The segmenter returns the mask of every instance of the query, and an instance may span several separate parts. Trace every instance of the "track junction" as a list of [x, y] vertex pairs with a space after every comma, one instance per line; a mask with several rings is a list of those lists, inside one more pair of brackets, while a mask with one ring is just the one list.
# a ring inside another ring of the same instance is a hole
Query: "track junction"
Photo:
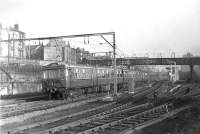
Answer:
[[[71, 134], [75, 133], [80, 134], [103, 133], [109, 134], [112, 133], [126, 133], [124, 134], [132, 133], [151, 125], [162, 121], [186, 109], [189, 109], [194, 101], [198, 100], [200, 84], [169, 84], [169, 82], [155, 82], [148, 86], [144, 86], [136, 89], [134, 94], [122, 93], [113, 100], [115, 101], [107, 102], [101, 101], [105, 94], [97, 96], [92, 95], [74, 102], [70, 102], [63, 100], [58, 100], [50, 101], [42, 100], [27, 102], [25, 100], [11, 101], [8, 103], [3, 103], [0, 105], [1, 115], [1, 123], [0, 125], [2, 133], [29, 134], [47, 134], [51, 133], [60, 134], [68, 133]], [[157, 97], [155, 100], [155, 91], [157, 93]]]

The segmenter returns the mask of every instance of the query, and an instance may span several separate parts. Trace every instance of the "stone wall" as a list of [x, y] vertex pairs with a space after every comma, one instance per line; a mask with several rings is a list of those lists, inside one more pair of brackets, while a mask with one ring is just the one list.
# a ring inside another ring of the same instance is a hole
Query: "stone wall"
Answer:
[[41, 82], [15, 82], [13, 85], [13, 94], [17, 94], [28, 93], [37, 92], [41, 92], [42, 88], [42, 86]]
[[36, 67], [32, 65], [15, 65], [9, 64], [11, 65], [5, 64], [1, 64], [0, 77], [0, 95], [6, 95], [19, 94], [37, 92], [41, 92], [42, 88], [41, 80], [42, 78], [42, 74], [40, 70], [40, 67]]

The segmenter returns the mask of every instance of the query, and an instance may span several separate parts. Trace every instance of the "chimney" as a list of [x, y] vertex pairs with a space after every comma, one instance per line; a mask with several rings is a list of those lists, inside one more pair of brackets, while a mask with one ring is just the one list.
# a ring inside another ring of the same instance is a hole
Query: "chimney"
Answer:
[[14, 29], [18, 31], [19, 30], [19, 26], [20, 25], [16, 24], [14, 25]]

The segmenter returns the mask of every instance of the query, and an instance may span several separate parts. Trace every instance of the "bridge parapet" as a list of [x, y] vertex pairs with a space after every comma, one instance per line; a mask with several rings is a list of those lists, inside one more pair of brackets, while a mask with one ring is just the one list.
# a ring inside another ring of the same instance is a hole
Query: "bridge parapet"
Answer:
[[174, 64], [179, 65], [200, 65], [200, 57], [191, 57], [187, 58], [147, 58], [133, 59], [127, 58], [117, 59], [117, 63], [120, 64], [132, 66], [133, 65], [170, 65]]

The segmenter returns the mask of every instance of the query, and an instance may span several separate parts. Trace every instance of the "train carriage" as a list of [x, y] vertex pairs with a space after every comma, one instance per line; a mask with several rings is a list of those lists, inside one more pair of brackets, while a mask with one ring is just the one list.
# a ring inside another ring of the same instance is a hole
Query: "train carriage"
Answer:
[[[113, 81], [114, 83], [113, 77], [114, 73], [113, 68], [109, 67], [96, 67], [88, 66], [74, 65], [68, 66], [70, 65], [64, 64], [53, 63], [48, 65], [43, 68], [43, 83], [42, 81], [43, 89], [48, 92], [53, 89], [57, 90], [62, 97], [64, 96], [63, 94], [67, 91], [73, 92], [78, 96], [85, 92], [85, 91], [90, 92], [101, 92], [109, 90], [105, 87], [109, 85], [111, 92], [113, 89]], [[133, 78], [133, 71], [132, 71], [125, 69], [117, 68], [117, 80], [118, 88], [122, 89], [120, 88], [127, 87], [123, 85], [127, 85], [129, 81]]]

